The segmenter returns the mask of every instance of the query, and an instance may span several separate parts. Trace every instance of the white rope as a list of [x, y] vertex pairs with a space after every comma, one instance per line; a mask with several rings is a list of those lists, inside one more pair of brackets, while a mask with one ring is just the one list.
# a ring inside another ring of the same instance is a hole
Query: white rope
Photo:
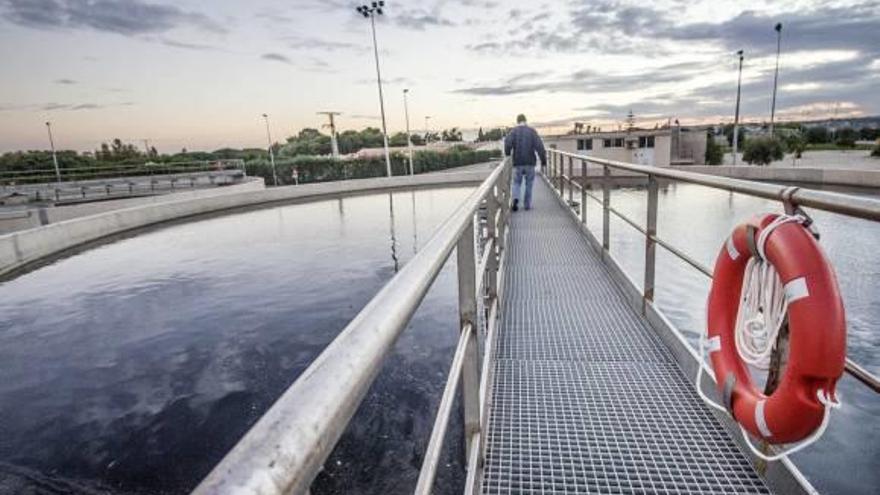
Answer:
[[804, 217], [781, 215], [772, 221], [767, 227], [763, 229], [756, 242], [759, 256], [752, 256], [746, 264], [735, 328], [735, 343], [740, 358], [746, 363], [762, 370], [769, 369], [771, 355], [779, 332], [784, 321], [788, 305], [782, 282], [774, 267], [766, 259], [765, 246], [770, 234], [778, 227], [787, 223], [804, 221]]
[[[788, 308], [784, 285], [774, 267], [766, 259], [765, 245], [770, 234], [781, 225], [792, 222], [804, 223], [806, 219], [799, 215], [781, 215], [764, 228], [756, 241], [758, 256], [752, 256], [746, 264], [735, 328], [735, 342], [740, 358], [748, 364], [764, 370], [769, 369], [770, 357]], [[840, 402], [832, 400], [822, 388], [816, 391], [818, 400], [825, 406], [822, 421], [819, 427], [810, 437], [788, 449], [773, 455], [767, 455], [757, 449], [751, 441], [748, 433], [742, 425], [738, 423], [745, 442], [754, 455], [768, 462], [775, 461], [799, 451], [819, 440], [827, 428], [830, 418], [830, 410], [840, 408]], [[701, 383], [704, 367], [709, 365], [704, 362], [704, 352], [706, 333], [701, 332], [699, 340], [698, 370], [695, 384], [698, 394], [706, 404], [728, 415], [730, 411], [707, 396], [702, 390]]]
[[788, 449], [773, 455], [767, 455], [757, 449], [752, 442], [748, 433], [741, 425], [739, 425], [744, 440], [754, 455], [766, 461], [771, 462], [786, 457], [799, 451], [814, 443], [821, 438], [826, 430], [830, 420], [830, 410], [839, 408], [841, 404], [829, 398], [823, 389], [819, 389], [817, 392], [817, 399], [825, 406], [822, 421], [818, 429], [808, 438]]

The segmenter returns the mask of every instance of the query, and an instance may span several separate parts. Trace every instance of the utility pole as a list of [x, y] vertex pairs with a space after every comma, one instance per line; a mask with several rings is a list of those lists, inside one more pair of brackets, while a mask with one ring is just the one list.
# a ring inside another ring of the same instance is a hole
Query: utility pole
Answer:
[[777, 33], [777, 47], [776, 66], [775, 70], [773, 92], [771, 109], [770, 132], [771, 138], [774, 134], [774, 129], [775, 111], [777, 91], [779, 68], [779, 63], [781, 48], [781, 39], [782, 23], [777, 23], [774, 28]]
[[145, 149], [145, 155], [147, 159], [149, 159], [151, 155], [149, 144], [149, 139], [144, 137], [143, 141]]
[[375, 25], [375, 16], [383, 14], [384, 1], [372, 2], [372, 8], [365, 5], [356, 8], [357, 11], [366, 18], [370, 19], [371, 23], [377, 78], [377, 83], [379, 92], [381, 119], [382, 117], [382, 126], [387, 173], [388, 178], [392, 176], [391, 162], [384, 105], [384, 101], [380, 68], [379, 57]]
[[733, 165], [736, 166], [738, 158], [739, 124], [741, 96], [741, 85], [742, 73], [744, 54], [744, 50], [739, 50], [737, 53], [739, 57], [739, 70], [737, 91], [735, 115], [732, 144], [733, 148]]
[[409, 119], [408, 108], [408, 101], [407, 96], [410, 89], [404, 89], [403, 92], [404, 98], [406, 129], [408, 147], [409, 163], [410, 175], [414, 175], [413, 147], [411, 136]]
[[327, 115], [329, 118], [329, 126], [331, 133], [331, 144], [332, 156], [335, 160], [339, 158], [339, 150], [338, 145], [336, 128], [334, 118], [337, 115], [341, 115], [341, 112], [327, 111], [322, 112], [318, 112], [319, 115]]
[[53, 137], [51, 127], [51, 122], [46, 121], [46, 123], [50, 145], [57, 182], [61, 182], [61, 176]]
[[268, 149], [272, 171], [273, 177], [273, 185], [278, 187], [278, 180], [275, 162], [274, 158], [273, 145], [270, 130], [268, 114], [264, 113], [262, 115], [265, 120], [266, 126], [267, 137], [268, 145]]

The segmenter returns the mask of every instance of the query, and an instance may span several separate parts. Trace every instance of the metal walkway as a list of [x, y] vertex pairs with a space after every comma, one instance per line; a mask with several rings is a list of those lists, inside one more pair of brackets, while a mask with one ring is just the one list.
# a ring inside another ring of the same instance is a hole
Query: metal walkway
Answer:
[[497, 345], [482, 491], [488, 494], [537, 493], [769, 493], [767, 487], [709, 409], [704, 406], [665, 347], [640, 314], [630, 307], [601, 261], [544, 181], [535, 181], [535, 210], [513, 213], [505, 278], [506, 291]]

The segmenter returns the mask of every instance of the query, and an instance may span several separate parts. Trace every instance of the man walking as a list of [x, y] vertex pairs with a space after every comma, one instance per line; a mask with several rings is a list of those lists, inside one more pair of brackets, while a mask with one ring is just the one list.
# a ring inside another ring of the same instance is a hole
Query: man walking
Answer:
[[525, 210], [531, 210], [532, 191], [535, 173], [536, 158], [539, 158], [542, 166], [546, 166], [546, 154], [543, 142], [536, 131], [527, 125], [525, 116], [521, 113], [517, 118], [517, 126], [509, 132], [505, 139], [505, 156], [513, 156], [513, 164], [515, 173], [514, 182], [512, 211], [518, 211], [519, 207], [521, 184], [525, 179], [525, 191], [523, 202]]

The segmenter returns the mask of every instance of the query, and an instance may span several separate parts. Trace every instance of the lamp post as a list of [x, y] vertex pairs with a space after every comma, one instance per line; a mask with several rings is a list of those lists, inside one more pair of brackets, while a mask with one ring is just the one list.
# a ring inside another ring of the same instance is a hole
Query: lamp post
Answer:
[[364, 5], [357, 7], [356, 11], [365, 17], [370, 19], [371, 23], [375, 59], [380, 103], [380, 110], [381, 114], [385, 156], [387, 172], [388, 177], [392, 176], [391, 164], [386, 122], [384, 106], [384, 101], [377, 43], [375, 24], [375, 16], [379, 15], [383, 15], [384, 1], [372, 2], [370, 6]]
[[54, 141], [51, 128], [51, 122], [47, 121], [45, 124], [47, 128], [50, 145], [57, 182], [61, 182], [60, 168], [59, 167], [56, 150], [54, 145]]
[[403, 93], [404, 97], [405, 111], [406, 129], [408, 149], [409, 161], [410, 175], [414, 175], [413, 147], [411, 136], [409, 119], [408, 108], [408, 101], [407, 97], [409, 90], [404, 88]]
[[735, 117], [733, 131], [733, 138], [732, 142], [733, 150], [733, 166], [737, 165], [738, 141], [738, 132], [740, 108], [741, 96], [741, 83], [744, 54], [743, 50], [739, 50], [737, 53], [739, 57], [739, 66], [738, 81], [736, 102]]
[[429, 121], [431, 118], [431, 116], [426, 116], [424, 117], [425, 121], [425, 145], [429, 144]]
[[777, 33], [777, 48], [776, 65], [775, 70], [773, 92], [771, 108], [770, 131], [771, 138], [774, 134], [774, 128], [775, 112], [779, 67], [779, 63], [781, 47], [781, 39], [782, 23], [777, 23], [774, 28]]
[[267, 114], [263, 113], [262, 115], [265, 120], [267, 136], [268, 148], [273, 177], [273, 185], [278, 186], [278, 180], [274, 156], [272, 140], [270, 130], [269, 119]]

